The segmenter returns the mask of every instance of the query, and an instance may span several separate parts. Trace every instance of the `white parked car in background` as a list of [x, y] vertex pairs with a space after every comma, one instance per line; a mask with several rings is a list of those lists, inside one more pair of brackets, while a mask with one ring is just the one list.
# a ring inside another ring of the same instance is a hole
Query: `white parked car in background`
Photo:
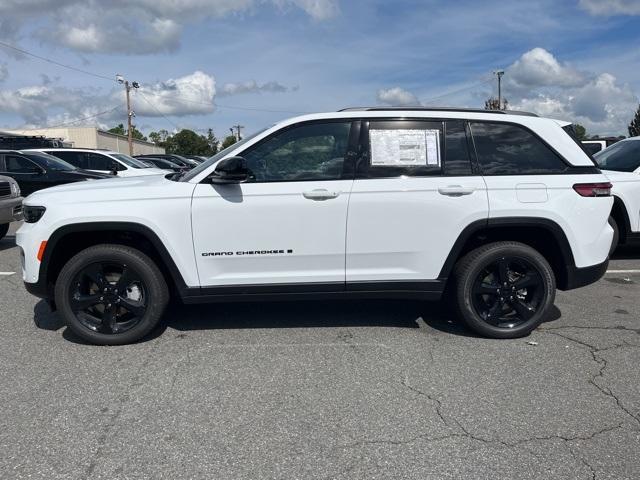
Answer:
[[614, 196], [614, 204], [610, 221], [615, 232], [615, 239], [614, 244], [624, 244], [640, 239], [640, 137], [632, 137], [616, 143], [593, 156], [604, 174], [609, 178], [613, 185], [612, 192]]
[[45, 148], [33, 150], [43, 152], [57, 157], [81, 169], [103, 173], [114, 173], [121, 177], [130, 177], [152, 175], [164, 175], [174, 172], [167, 170], [151, 167], [147, 164], [128, 155], [117, 152], [105, 150], [82, 149], [76, 148]]

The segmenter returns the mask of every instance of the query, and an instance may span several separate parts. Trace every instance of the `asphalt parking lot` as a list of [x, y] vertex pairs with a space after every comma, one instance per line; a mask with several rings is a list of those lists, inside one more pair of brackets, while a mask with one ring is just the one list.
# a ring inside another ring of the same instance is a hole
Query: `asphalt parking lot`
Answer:
[[574, 292], [558, 292], [556, 314], [529, 338], [503, 341], [476, 338], [451, 320], [449, 312], [437, 303], [425, 306], [403, 302], [329, 302], [172, 307], [163, 326], [143, 343], [120, 347], [85, 346], [62, 326], [57, 316], [23, 289], [17, 251], [11, 233], [0, 245], [0, 479], [46, 479], [361, 479], [518, 478], [640, 479], [640, 247], [618, 251], [605, 278], [594, 285]]

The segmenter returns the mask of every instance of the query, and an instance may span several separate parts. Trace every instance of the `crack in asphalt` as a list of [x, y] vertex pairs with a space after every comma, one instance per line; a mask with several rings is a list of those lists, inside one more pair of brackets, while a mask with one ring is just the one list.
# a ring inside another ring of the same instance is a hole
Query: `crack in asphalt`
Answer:
[[[613, 399], [620, 410], [640, 425], [640, 418], [626, 407], [615, 393], [610, 388], [599, 385], [596, 379], [600, 378], [604, 380], [604, 374], [608, 364], [607, 360], [598, 354], [603, 352], [620, 348], [640, 348], [640, 345], [635, 345], [625, 342], [622, 344], [616, 344], [610, 347], [600, 349], [586, 342], [573, 338], [569, 336], [553, 330], [558, 330], [562, 327], [559, 328], [542, 330], [543, 332], [554, 335], [577, 344], [588, 349], [594, 362], [600, 366], [599, 371], [589, 379], [589, 383], [599, 390], [603, 394], [608, 397]], [[576, 328], [574, 327], [564, 327], [565, 328]]]

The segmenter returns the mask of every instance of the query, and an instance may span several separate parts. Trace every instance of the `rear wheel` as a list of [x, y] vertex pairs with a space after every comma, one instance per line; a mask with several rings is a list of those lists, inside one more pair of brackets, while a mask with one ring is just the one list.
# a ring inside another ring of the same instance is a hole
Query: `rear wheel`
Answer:
[[151, 259], [136, 249], [119, 245], [98, 245], [82, 251], [70, 259], [60, 272], [55, 287], [55, 298], [58, 309], [68, 327], [81, 338], [94, 344], [115, 345], [130, 343], [138, 340], [151, 331], [158, 323], [167, 304], [169, 295], [166, 283], [160, 271]]
[[553, 271], [545, 258], [532, 248], [524, 244], [513, 242], [497, 242], [477, 248], [469, 253], [457, 264], [455, 274], [455, 302], [462, 320], [475, 332], [491, 338], [515, 338], [527, 335], [543, 321], [554, 302], [556, 285]]
[[8, 232], [10, 224], [4, 224], [0, 225], [0, 240], [5, 237]]

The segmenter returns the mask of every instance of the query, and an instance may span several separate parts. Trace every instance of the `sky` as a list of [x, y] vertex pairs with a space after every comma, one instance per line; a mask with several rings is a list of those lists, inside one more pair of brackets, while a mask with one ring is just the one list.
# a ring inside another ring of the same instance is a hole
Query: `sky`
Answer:
[[404, 105], [483, 107], [485, 99], [498, 93], [494, 70], [504, 69], [503, 94], [512, 108], [579, 123], [591, 134], [608, 135], [627, 134], [627, 127], [640, 101], [640, 0], [455, 0], [37, 0], [0, 0], [0, 42], [20, 50], [0, 45], [0, 129], [58, 126], [113, 126], [127, 121], [123, 87], [114, 81], [117, 73], [141, 86], [132, 92], [135, 125], [144, 132], [190, 128], [202, 133], [211, 127], [220, 139], [228, 134], [230, 126], [243, 124], [245, 135], [296, 114], [335, 110], [351, 106]]

